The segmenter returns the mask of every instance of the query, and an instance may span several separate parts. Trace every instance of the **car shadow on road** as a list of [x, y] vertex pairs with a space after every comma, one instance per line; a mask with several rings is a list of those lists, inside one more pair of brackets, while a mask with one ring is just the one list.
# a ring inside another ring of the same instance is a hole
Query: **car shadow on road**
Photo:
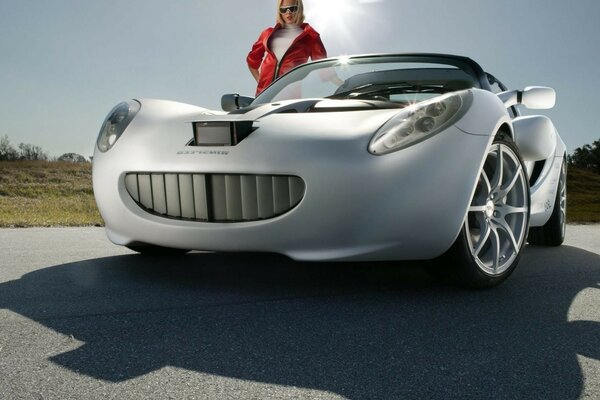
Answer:
[[583, 392], [583, 377], [577, 355], [600, 360], [600, 323], [589, 320], [572, 320], [569, 312], [582, 292], [598, 289], [600, 278], [600, 256], [574, 247], [538, 248], [529, 246], [515, 274], [501, 286], [487, 291], [464, 291], [432, 280], [417, 263], [361, 263], [353, 264], [296, 262], [277, 255], [193, 253], [179, 258], [149, 258], [136, 255], [115, 256], [48, 267], [0, 285], [0, 308], [8, 309], [85, 343], [78, 349], [51, 357], [51, 361], [78, 373], [118, 383], [169, 366], [251, 381], [328, 391], [350, 399], [451, 398], [578, 398]]

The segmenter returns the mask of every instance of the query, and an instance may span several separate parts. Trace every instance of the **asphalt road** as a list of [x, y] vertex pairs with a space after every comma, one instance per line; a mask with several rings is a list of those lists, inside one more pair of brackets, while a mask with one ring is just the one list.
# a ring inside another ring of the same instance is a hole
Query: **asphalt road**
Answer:
[[568, 226], [568, 241], [560, 248], [527, 247], [517, 270], [503, 285], [488, 291], [464, 291], [430, 279], [418, 263], [346, 264], [297, 263], [276, 255], [194, 253], [180, 258], [146, 259], [109, 243], [101, 228], [85, 228], [0, 230], [0, 399], [397, 399], [474, 398], [497, 399], [553, 399], [600, 398], [600, 225], [588, 226]]

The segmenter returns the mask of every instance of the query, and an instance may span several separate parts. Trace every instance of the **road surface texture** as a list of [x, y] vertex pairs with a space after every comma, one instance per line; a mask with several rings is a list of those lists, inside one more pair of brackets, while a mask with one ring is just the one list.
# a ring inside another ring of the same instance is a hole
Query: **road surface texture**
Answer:
[[489, 290], [468, 292], [431, 279], [419, 263], [359, 263], [353, 264], [297, 263], [279, 255], [194, 253], [178, 258], [147, 258], [110, 244], [101, 228], [0, 229], [0, 399], [11, 399], [441, 399], [462, 398], [501, 399], [600, 399], [600, 225], [569, 225], [566, 244], [557, 248], [527, 247], [515, 273], [502, 286]]

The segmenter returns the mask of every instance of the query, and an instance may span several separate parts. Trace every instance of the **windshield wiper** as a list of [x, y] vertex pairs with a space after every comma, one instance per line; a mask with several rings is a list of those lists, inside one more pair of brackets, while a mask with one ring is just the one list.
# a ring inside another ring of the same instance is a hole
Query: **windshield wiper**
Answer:
[[[406, 82], [399, 82], [391, 85], [383, 84], [367, 84], [353, 88], [352, 89], [340, 92], [327, 97], [325, 97], [329, 99], [352, 98], [359, 98], [365, 96], [369, 96], [377, 93], [388, 92], [395, 89], [404, 89], [409, 87], [413, 87], [415, 86]], [[375, 89], [365, 91], [363, 89], [372, 88], [375, 87]]]
[[342, 98], [346, 97], [363, 89], [374, 86], [374, 84], [365, 84], [360, 86], [352, 88], [353, 89], [342, 91], [343, 92], [334, 93], [333, 95], [325, 97], [325, 98], [332, 99]]

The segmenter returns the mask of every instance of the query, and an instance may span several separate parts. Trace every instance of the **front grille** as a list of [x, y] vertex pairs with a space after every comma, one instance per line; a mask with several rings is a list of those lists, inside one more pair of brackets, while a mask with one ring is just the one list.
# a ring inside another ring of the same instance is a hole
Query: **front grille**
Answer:
[[142, 208], [150, 213], [170, 218], [209, 222], [231, 222], [254, 221], [272, 218], [285, 213], [297, 205], [304, 196], [305, 184], [301, 178], [294, 176], [270, 175], [212, 174], [141, 173], [127, 173], [125, 177], [125, 186], [132, 199]]

